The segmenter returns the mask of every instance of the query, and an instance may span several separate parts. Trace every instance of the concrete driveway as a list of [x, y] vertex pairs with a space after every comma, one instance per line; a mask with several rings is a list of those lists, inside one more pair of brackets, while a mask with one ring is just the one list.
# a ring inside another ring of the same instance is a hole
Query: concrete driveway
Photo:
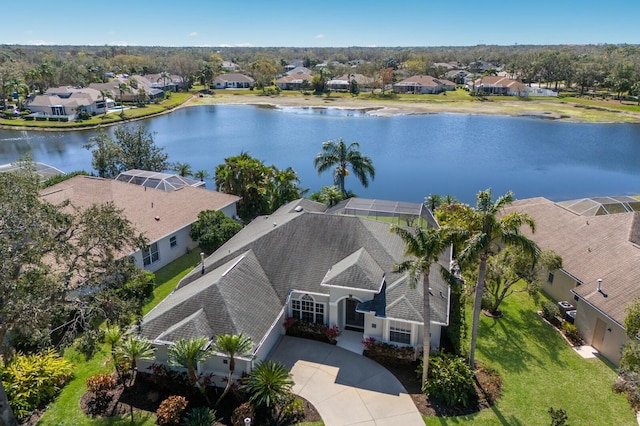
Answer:
[[283, 336], [268, 358], [282, 363], [290, 369], [295, 383], [293, 392], [305, 398], [316, 407], [326, 426], [356, 425], [363, 426], [383, 425], [424, 426], [422, 418], [409, 395], [397, 379], [386, 369], [370, 359], [333, 345], [295, 337]]

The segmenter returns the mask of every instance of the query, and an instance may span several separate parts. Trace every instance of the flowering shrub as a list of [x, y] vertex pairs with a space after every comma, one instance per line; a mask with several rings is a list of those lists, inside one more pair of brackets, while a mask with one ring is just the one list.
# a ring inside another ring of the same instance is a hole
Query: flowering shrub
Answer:
[[333, 344], [336, 344], [336, 338], [339, 334], [339, 328], [336, 326], [328, 327], [327, 325], [308, 322], [288, 317], [285, 321], [284, 325], [287, 335], [315, 340]]
[[187, 399], [181, 396], [172, 395], [160, 403], [160, 405], [156, 413], [158, 424], [162, 426], [165, 425], [176, 425], [180, 424], [181, 416], [188, 404]]
[[95, 374], [87, 379], [86, 382], [87, 390], [92, 393], [98, 398], [103, 396], [110, 390], [114, 389], [116, 382], [115, 378], [108, 374]]
[[562, 321], [562, 329], [567, 338], [574, 344], [581, 344], [583, 341], [581, 336], [576, 326], [566, 321]]
[[339, 336], [340, 332], [339, 328], [335, 325], [334, 326], [328, 327], [325, 331], [325, 335], [329, 340], [331, 343], [335, 342], [337, 337]]
[[367, 337], [362, 343], [363, 343], [364, 349], [368, 351], [372, 349], [376, 342], [375, 338], [371, 337]]
[[401, 346], [377, 341], [372, 338], [367, 338], [363, 343], [366, 351], [366, 356], [367, 356], [373, 359], [395, 359], [405, 361], [411, 361], [415, 360], [415, 351], [413, 347], [409, 346]]

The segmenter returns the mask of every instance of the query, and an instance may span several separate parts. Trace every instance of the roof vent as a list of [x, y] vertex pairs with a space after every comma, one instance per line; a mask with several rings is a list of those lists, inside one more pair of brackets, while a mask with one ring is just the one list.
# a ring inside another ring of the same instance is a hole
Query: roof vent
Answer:
[[297, 205], [294, 209], [294, 211], [298, 212], [301, 212], [303, 209], [303, 207], [298, 205], [298, 207]]

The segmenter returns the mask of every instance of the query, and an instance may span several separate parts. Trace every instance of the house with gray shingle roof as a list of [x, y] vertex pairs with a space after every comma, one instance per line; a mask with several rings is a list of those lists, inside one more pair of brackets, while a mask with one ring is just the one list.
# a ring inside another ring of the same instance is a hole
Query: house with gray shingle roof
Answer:
[[536, 223], [536, 233], [528, 234], [543, 250], [553, 250], [563, 258], [562, 270], [550, 271], [542, 289], [557, 301], [568, 301], [576, 311], [575, 324], [584, 340], [616, 365], [620, 359], [622, 346], [628, 341], [624, 327], [627, 306], [640, 296], [640, 213], [631, 208], [619, 209], [617, 213], [592, 215], [588, 209], [583, 211], [579, 207], [586, 203], [568, 202], [555, 203], [542, 197], [515, 201], [506, 211], [516, 210], [531, 215]]
[[[431, 320], [431, 347], [439, 348], [442, 327], [448, 324], [450, 290], [437, 268], [432, 268], [430, 277], [431, 312], [423, 312], [422, 287], [410, 288], [405, 274], [393, 272], [393, 266], [404, 260], [404, 244], [397, 234], [390, 232], [389, 223], [351, 215], [333, 214], [322, 204], [307, 200], [297, 200], [282, 207], [272, 215], [258, 217], [216, 251], [182, 280], [171, 294], [143, 318], [140, 327], [141, 335], [151, 340], [158, 349], [154, 362], [167, 363], [167, 348], [179, 339], [204, 336], [214, 340], [218, 334], [244, 334], [252, 339], [254, 346], [251, 352], [236, 362], [237, 375], [250, 372], [254, 363], [265, 358], [285, 331], [283, 325], [287, 317], [356, 331], [380, 341], [416, 347], [416, 355], [422, 346], [422, 331], [425, 314]], [[216, 355], [200, 366], [200, 372], [222, 377], [228, 370], [224, 356]], [[449, 250], [442, 254], [439, 263], [444, 267], [449, 267], [452, 254]]]
[[455, 90], [455, 83], [448, 80], [435, 78], [427, 75], [414, 75], [403, 80], [393, 85], [393, 91], [396, 93], [430, 94], [435, 94], [443, 92]]

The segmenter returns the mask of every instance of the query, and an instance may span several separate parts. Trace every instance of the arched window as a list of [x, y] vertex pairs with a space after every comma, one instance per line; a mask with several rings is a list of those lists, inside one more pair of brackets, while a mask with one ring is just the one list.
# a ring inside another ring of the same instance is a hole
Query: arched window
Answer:
[[314, 298], [307, 294], [305, 294], [299, 299], [295, 299], [291, 300], [292, 316], [293, 318], [312, 323], [324, 324], [324, 304], [315, 302]]

